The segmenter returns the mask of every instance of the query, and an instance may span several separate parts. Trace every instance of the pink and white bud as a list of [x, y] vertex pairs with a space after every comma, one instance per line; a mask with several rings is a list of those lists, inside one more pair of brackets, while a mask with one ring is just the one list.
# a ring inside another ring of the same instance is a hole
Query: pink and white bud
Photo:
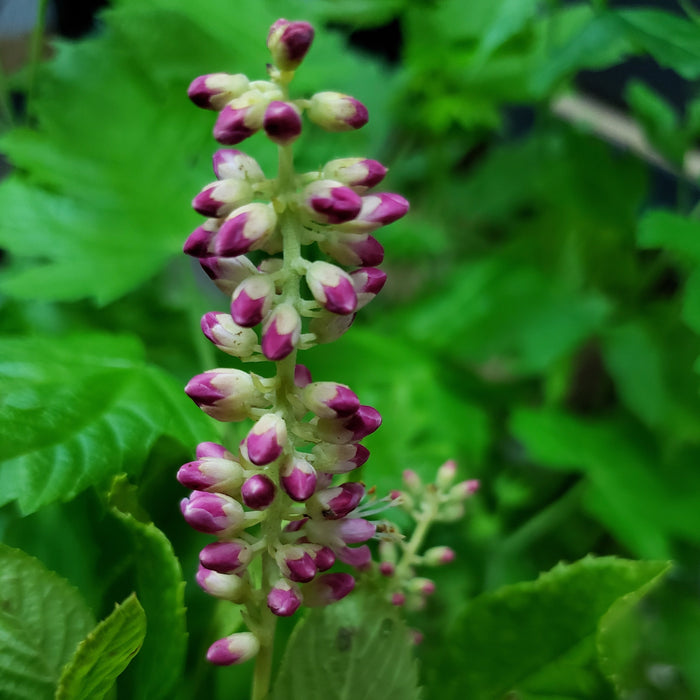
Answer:
[[213, 73], [197, 77], [193, 80], [188, 89], [188, 96], [195, 105], [205, 109], [220, 110], [230, 101], [238, 97], [248, 89], [249, 82], [246, 76], [242, 74]]
[[275, 143], [281, 146], [289, 145], [297, 139], [301, 133], [302, 129], [302, 122], [299, 109], [291, 103], [279, 101], [272, 101], [267, 107], [264, 116], [263, 123], [263, 127], [268, 138]]
[[438, 468], [435, 485], [442, 491], [447, 490], [453, 483], [456, 477], [457, 471], [457, 463], [453, 460], [448, 460]]
[[452, 548], [444, 546], [439, 546], [428, 549], [423, 556], [423, 563], [428, 566], [440, 566], [448, 564], [454, 561], [456, 554]]
[[423, 483], [419, 475], [413, 470], [407, 469], [402, 472], [402, 479], [403, 483], [409, 492], [416, 494], [421, 492], [423, 489]]
[[472, 479], [460, 482], [451, 488], [448, 495], [448, 498], [461, 501], [465, 500], [477, 492], [480, 487], [480, 480]]
[[223, 145], [236, 145], [256, 133], [262, 126], [265, 109], [267, 102], [259, 93], [251, 91], [228, 103], [220, 112], [215, 124], [213, 131], [214, 138]]
[[382, 576], [389, 577], [393, 576], [395, 573], [395, 566], [392, 562], [384, 561], [379, 564], [379, 571]]
[[241, 498], [244, 504], [248, 507], [255, 510], [263, 510], [269, 507], [274, 500], [276, 489], [274, 484], [271, 479], [259, 473], [248, 478], [241, 486]]
[[295, 456], [287, 461], [282, 467], [280, 471], [280, 482], [281, 486], [290, 498], [297, 502], [304, 502], [310, 498], [315, 491], [317, 483], [317, 475], [316, 471], [312, 465], [302, 458]]
[[406, 601], [406, 595], [401, 592], [394, 592], [391, 596], [390, 601], [392, 605], [399, 607], [404, 605]]
[[350, 272], [350, 277], [357, 295], [357, 309], [363, 308], [380, 292], [386, 282], [387, 276], [383, 271], [375, 267], [364, 267]]
[[320, 572], [326, 571], [332, 567], [336, 560], [336, 557], [332, 549], [326, 546], [316, 545], [311, 544], [306, 546], [308, 547], [317, 569]]
[[267, 604], [272, 613], [281, 617], [287, 617], [293, 615], [301, 605], [302, 601], [301, 593], [296, 585], [284, 579], [280, 579], [272, 588], [267, 597]]
[[338, 559], [347, 565], [352, 566], [358, 569], [367, 569], [371, 563], [371, 549], [366, 545], [361, 545], [363, 546], [353, 548], [349, 547], [343, 547], [335, 550]]
[[192, 378], [185, 388], [187, 395], [208, 415], [222, 422], [234, 422], [241, 421], [247, 418], [252, 407], [262, 407], [265, 403], [264, 397], [256, 388], [249, 374], [240, 370], [229, 368], [221, 368], [207, 371]]
[[327, 520], [319, 518], [309, 518], [304, 524], [305, 532], [308, 533], [308, 537], [311, 542], [328, 546], [337, 554], [348, 544], [357, 544], [365, 542], [374, 536], [376, 531], [376, 525], [371, 521], [361, 518], [347, 517], [336, 520]]
[[207, 659], [210, 663], [221, 666], [225, 666], [242, 663], [251, 659], [257, 655], [260, 647], [259, 640], [252, 633], [246, 632], [242, 633], [236, 633], [213, 643], [207, 653]]
[[212, 251], [211, 246], [215, 235], [219, 228], [220, 224], [219, 220], [215, 218], [209, 218], [200, 226], [195, 229], [186, 240], [183, 246], [183, 252], [188, 255], [199, 258], [203, 258], [211, 255]]
[[244, 479], [244, 474], [241, 465], [232, 456], [228, 458], [220, 457], [205, 457], [183, 465], [177, 472], [177, 480], [184, 486], [195, 491], [204, 491], [222, 493], [233, 496], [237, 494]]
[[294, 372], [294, 383], [296, 387], [302, 388], [306, 386], [312, 382], [312, 376], [310, 370], [305, 366], [300, 364], [296, 364]]
[[350, 593], [354, 589], [355, 583], [354, 577], [346, 573], [329, 573], [318, 577], [304, 588], [304, 601], [307, 606], [312, 607], [322, 607], [331, 604], [340, 600]]
[[410, 206], [407, 200], [400, 195], [393, 193], [377, 193], [364, 196], [362, 200], [362, 208], [356, 218], [342, 226], [341, 231], [353, 233], [369, 233], [381, 227], [389, 224], [403, 217], [408, 211]]
[[273, 413], [269, 413], [262, 416], [254, 425], [248, 433], [242, 444], [245, 451], [245, 455], [250, 462], [258, 466], [262, 466], [272, 463], [281, 455], [287, 443], [287, 430], [285, 420]]
[[253, 263], [244, 255], [233, 258], [227, 258], [209, 257], [200, 259], [200, 265], [204, 271], [208, 276], [224, 294], [231, 296], [240, 283], [245, 279], [258, 273]]
[[200, 564], [207, 569], [223, 574], [237, 574], [242, 572], [249, 564], [252, 559], [253, 553], [246, 541], [239, 539], [228, 541], [214, 542], [207, 545], [201, 550], [199, 557]]
[[300, 21], [289, 21], [285, 19], [279, 19], [271, 27], [268, 35], [267, 46], [271, 53], [274, 64], [283, 71], [293, 71], [299, 66], [309, 49], [314, 37], [314, 29], [308, 22]]
[[[357, 482], [348, 482], [341, 485], [316, 492], [311, 502], [308, 504], [310, 509], [319, 509], [323, 518], [330, 520], [336, 520], [345, 517], [358, 506], [365, 493], [365, 486]], [[313, 516], [313, 511], [309, 511]]]
[[307, 114], [312, 121], [325, 130], [331, 132], [339, 132], [359, 129], [367, 123], [369, 118], [368, 112], [365, 106], [353, 97], [341, 93], [328, 91], [316, 93], [312, 96]]
[[229, 314], [208, 312], [201, 318], [201, 326], [203, 333], [217, 348], [230, 355], [241, 358], [247, 358], [252, 354], [258, 341], [257, 334], [252, 329], [243, 327], [235, 323]]
[[352, 220], [360, 213], [362, 206], [362, 200], [359, 195], [349, 188], [334, 180], [319, 180], [311, 183], [304, 188], [302, 195], [302, 201], [312, 219], [320, 223], [331, 224], [339, 224]]
[[225, 574], [214, 571], [200, 565], [196, 575], [196, 581], [203, 590], [212, 596], [237, 603], [241, 603], [245, 601], [250, 592], [250, 586], [248, 581], [235, 574]]
[[387, 172], [387, 168], [377, 161], [363, 158], [344, 158], [331, 161], [325, 165], [322, 171], [322, 177], [329, 179], [336, 180], [352, 188], [355, 192], [362, 194], [382, 181]]
[[221, 217], [227, 215], [236, 208], [250, 201], [253, 195], [252, 187], [242, 180], [227, 179], [229, 180], [219, 180], [206, 186], [192, 201], [192, 207], [200, 214], [210, 217]]
[[356, 394], [345, 385], [334, 382], [315, 382], [306, 386], [300, 393], [300, 398], [305, 407], [319, 417], [328, 418], [342, 418], [353, 414], [359, 409], [360, 403]]
[[272, 281], [268, 275], [256, 274], [243, 280], [233, 292], [231, 304], [231, 314], [234, 321], [239, 325], [245, 327], [252, 327], [260, 323], [270, 310], [275, 293], [275, 289]]
[[314, 463], [320, 471], [335, 474], [347, 473], [363, 465], [369, 457], [370, 453], [368, 449], [359, 443], [343, 444], [320, 443], [315, 445], [312, 451], [314, 458]]
[[187, 523], [197, 531], [220, 536], [224, 536], [236, 533], [241, 529], [244, 523], [244, 512], [242, 506], [234, 499], [223, 494], [194, 491], [189, 498], [182, 499], [180, 505], [183, 516]]
[[324, 441], [339, 444], [358, 442], [378, 429], [381, 424], [381, 417], [378, 411], [370, 406], [360, 406], [356, 413], [345, 419], [318, 419], [316, 426], [317, 435]]
[[236, 179], [248, 181], [250, 183], [255, 183], [264, 179], [264, 174], [258, 162], [252, 157], [236, 149], [218, 149], [213, 155], [212, 161], [214, 173], [219, 180], [228, 179]]
[[322, 306], [332, 313], [344, 315], [352, 314], [357, 306], [357, 297], [351, 277], [339, 267], [323, 261], [316, 261], [311, 264], [306, 274], [306, 281], [313, 296]]
[[384, 258], [384, 250], [381, 244], [372, 236], [368, 234], [350, 234], [334, 232], [329, 232], [326, 239], [318, 243], [321, 250], [341, 264], [354, 266], [358, 265], [373, 266], [381, 264]]
[[234, 458], [231, 452], [226, 449], [223, 445], [216, 443], [207, 441], [198, 444], [196, 448], [196, 457], [198, 460], [207, 458], [222, 459], [228, 459], [233, 460]]
[[426, 578], [418, 577], [411, 580], [408, 584], [408, 590], [413, 593], [417, 593], [423, 596], [429, 596], [435, 593], [436, 587], [434, 581]]
[[301, 319], [294, 306], [288, 303], [281, 303], [267, 316], [262, 331], [261, 343], [262, 351], [266, 358], [272, 361], [279, 361], [291, 354], [299, 342], [301, 333]]
[[322, 311], [319, 315], [311, 319], [309, 326], [309, 331], [315, 335], [315, 341], [322, 344], [333, 342], [342, 336], [351, 326], [355, 318], [355, 314], [341, 315], [325, 311]]
[[317, 570], [313, 557], [309, 553], [303, 546], [295, 545], [282, 545], [277, 550], [275, 554], [275, 559], [280, 570], [283, 576], [294, 582], [303, 583], [310, 581], [316, 576]]
[[214, 251], [217, 256], [232, 257], [240, 255], [259, 248], [265, 243], [276, 230], [277, 217], [271, 205], [255, 202], [240, 207], [231, 212], [221, 225], [213, 241]]

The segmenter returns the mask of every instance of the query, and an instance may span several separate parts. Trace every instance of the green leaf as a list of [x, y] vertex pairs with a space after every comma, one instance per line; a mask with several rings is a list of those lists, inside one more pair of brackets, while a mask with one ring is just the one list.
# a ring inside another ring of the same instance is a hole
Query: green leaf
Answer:
[[645, 214], [639, 224], [637, 235], [638, 245], [643, 248], [664, 248], [677, 255], [684, 261], [700, 264], [700, 222], [689, 219], [673, 212], [662, 210], [655, 210]]
[[78, 644], [94, 625], [93, 617], [78, 591], [35, 559], [18, 550], [0, 544], [0, 697], [16, 700], [49, 700], [53, 698], [55, 688], [63, 667], [70, 658]]
[[[134, 700], [158, 700], [172, 697], [175, 687], [182, 680], [187, 644], [187, 636], [184, 601], [185, 584], [179, 562], [167, 537], [152, 523], [145, 523], [137, 519], [139, 510], [136, 504], [132, 503], [133, 514], [113, 507], [111, 512], [119, 520], [131, 542], [131, 564], [135, 570], [136, 590], [149, 624], [140, 654], [128, 671], [129, 692], [128, 696]], [[121, 490], [124, 485], [123, 481], [118, 481], [115, 488]], [[126, 508], [123, 501], [119, 508]], [[111, 497], [116, 497], [114, 488]]]
[[417, 700], [419, 696], [417, 666], [414, 658], [410, 632], [392, 607], [380, 598], [357, 591], [338, 603], [319, 610], [313, 610], [295, 629], [289, 641], [272, 694], [272, 700], [345, 700], [349, 698], [371, 698], [375, 700]]
[[620, 10], [617, 14], [624, 26], [628, 37], [639, 48], [650, 53], [659, 64], [675, 71], [688, 80], [700, 78], [700, 26], [693, 22], [672, 13], [654, 9], [641, 8], [637, 9]]
[[[455, 698], [458, 689], [461, 697], [498, 698], [511, 691], [528, 690], [531, 682], [537, 687], [548, 686], [549, 696], [557, 695], [552, 677], [570, 687], [558, 690], [558, 695], [567, 695], [571, 685], [571, 674], [577, 674], [580, 661], [588, 665], [591, 661], [584, 652], [583, 658], [577, 658], [578, 650], [582, 650], [594, 640], [600, 619], [619, 598], [641, 588], [667, 570], [667, 563], [589, 557], [570, 565], [560, 564], [534, 581], [511, 585], [481, 596], [472, 601], [456, 622], [444, 647], [452, 664], [453, 676], [446, 684]], [[584, 693], [582, 697], [594, 697]]]
[[484, 59], [488, 57], [509, 39], [519, 33], [536, 14], [540, 4], [540, 0], [502, 0], [498, 5], [498, 10], [492, 22], [482, 37], [476, 53], [476, 59]]
[[105, 619], [99, 623], [79, 645], [73, 657], [63, 670], [54, 700], [101, 700], [113, 685], [116, 679], [139, 651], [146, 631], [146, 617], [137, 598], [133, 593]]
[[16, 499], [25, 515], [54, 500], [68, 500], [86, 488], [124, 470], [137, 475], [156, 438], [164, 435], [189, 446], [214, 435], [211, 422], [192, 405], [183, 394], [181, 386], [163, 371], [144, 362], [142, 349], [134, 339], [110, 335], [76, 335], [67, 337], [21, 337], [0, 339], [0, 403], [5, 420], [0, 425], [0, 505]]

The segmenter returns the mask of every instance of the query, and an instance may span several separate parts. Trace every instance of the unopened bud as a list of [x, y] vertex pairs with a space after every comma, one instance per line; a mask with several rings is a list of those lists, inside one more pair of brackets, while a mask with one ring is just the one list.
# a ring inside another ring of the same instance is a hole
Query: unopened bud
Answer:
[[291, 21], [284, 19], [279, 19], [271, 27], [268, 35], [267, 46], [272, 55], [273, 63], [283, 71], [293, 71], [299, 66], [309, 49], [314, 37], [314, 29], [308, 22], [300, 21]]
[[326, 131], [339, 132], [359, 129], [367, 123], [369, 118], [367, 109], [364, 105], [353, 97], [336, 92], [319, 92], [312, 96], [308, 113], [309, 118]]
[[214, 110], [220, 110], [230, 101], [244, 93], [248, 88], [248, 80], [245, 75], [241, 74], [232, 75], [224, 73], [214, 73], [201, 76], [192, 81], [188, 89], [188, 96], [198, 107]]

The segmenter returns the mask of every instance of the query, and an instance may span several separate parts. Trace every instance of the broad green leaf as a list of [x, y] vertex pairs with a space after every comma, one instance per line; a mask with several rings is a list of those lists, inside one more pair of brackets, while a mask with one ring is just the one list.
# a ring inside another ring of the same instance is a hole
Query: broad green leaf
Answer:
[[105, 619], [99, 623], [79, 645], [72, 658], [63, 670], [56, 693], [55, 700], [102, 700], [117, 678], [127, 666], [140, 649], [146, 630], [146, 619], [142, 608], [136, 596], [132, 594]]
[[476, 55], [477, 59], [483, 59], [489, 56], [510, 38], [520, 32], [536, 14], [540, 6], [540, 0], [502, 0], [498, 5], [498, 10], [492, 22], [482, 37]]
[[[643, 587], [667, 569], [665, 562], [630, 561], [609, 557], [597, 559], [589, 557], [573, 564], [560, 564], [534, 581], [506, 586], [492, 593], [485, 594], [472, 601], [457, 620], [444, 647], [452, 666], [452, 676], [446, 683], [448, 697], [457, 697], [456, 693], [468, 698], [499, 698], [511, 691], [528, 690], [531, 682], [538, 687], [549, 685], [549, 696], [557, 696], [555, 678], [566, 685], [557, 694], [566, 696], [571, 689], [572, 675], [592, 663], [584, 652], [582, 658], [577, 657], [577, 650], [583, 651], [595, 639], [600, 619], [619, 598]], [[594, 697], [583, 694], [579, 697]]]
[[639, 246], [643, 248], [664, 248], [679, 256], [682, 261], [700, 264], [700, 222], [689, 219], [673, 212], [662, 210], [656, 210], [646, 213], [639, 223], [637, 238]]
[[[114, 507], [111, 512], [120, 521], [131, 541], [131, 559], [129, 563], [135, 570], [135, 588], [146, 615], [148, 627], [141, 651], [128, 671], [130, 692], [128, 696], [134, 700], [158, 700], [172, 697], [176, 685], [182, 681], [187, 642], [184, 600], [185, 585], [180, 564], [167, 537], [152, 523], [142, 522], [135, 517], [138, 513], [125, 512]], [[124, 488], [123, 482], [118, 482], [117, 489]], [[126, 503], [121, 503], [119, 507], [124, 508]]]
[[394, 609], [379, 597], [357, 591], [338, 603], [313, 611], [297, 625], [289, 641], [272, 694], [272, 700], [348, 700], [352, 698], [371, 698], [375, 700], [417, 700], [419, 696], [417, 666], [414, 658], [410, 632]]
[[0, 505], [16, 499], [23, 513], [29, 513], [54, 500], [68, 500], [86, 488], [124, 470], [137, 475], [156, 438], [164, 435], [190, 446], [214, 434], [210, 421], [183, 396], [181, 386], [163, 371], [144, 362], [142, 349], [133, 338], [108, 335], [77, 335], [66, 337], [39, 336], [7, 338], [0, 341], [0, 402], [5, 419], [0, 426]]
[[72, 655], [76, 647], [94, 625], [94, 620], [79, 592], [58, 576], [44, 567], [39, 561], [18, 550], [0, 544], [0, 696], [9, 700], [52, 700], [61, 671]]
[[641, 49], [650, 53], [659, 64], [675, 71], [688, 80], [700, 78], [700, 25], [669, 12], [650, 8], [634, 9], [620, 10], [618, 16], [625, 26], [625, 30], [631, 42]]

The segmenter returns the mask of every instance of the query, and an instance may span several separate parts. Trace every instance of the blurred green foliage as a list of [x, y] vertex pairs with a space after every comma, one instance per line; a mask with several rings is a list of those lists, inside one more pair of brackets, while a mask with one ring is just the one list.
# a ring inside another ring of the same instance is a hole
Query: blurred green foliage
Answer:
[[[316, 378], [344, 381], [384, 414], [384, 427], [366, 442], [373, 455], [361, 476], [382, 491], [398, 487], [402, 469], [410, 467], [429, 480], [444, 459], [457, 458], [462, 476], [483, 482], [464, 524], [436, 529], [430, 538], [457, 550], [457, 563], [435, 572], [439, 592], [426, 610], [408, 621], [426, 634], [417, 650], [425, 698], [632, 698], [684, 700], [700, 697], [700, 398], [700, 231], [696, 180], [682, 165], [700, 133], [700, 22], [686, 2], [671, 10], [552, 0], [237, 0], [114, 0], [93, 35], [76, 43], [60, 41], [32, 87], [18, 74], [9, 83], [32, 96], [36, 121], [3, 132], [0, 145], [14, 170], [0, 185], [0, 246], [6, 253], [0, 276], [0, 539], [32, 555], [80, 590], [83, 628], [71, 630], [73, 648], [100, 618], [93, 645], [122, 623], [136, 639], [139, 626], [106, 617], [134, 590], [149, 623], [141, 651], [110, 693], [127, 698], [245, 697], [249, 668], [211, 669], [202, 660], [204, 648], [233, 623], [191, 583], [203, 537], [189, 531], [179, 518], [174, 470], [217, 430], [178, 389], [194, 374], [230, 361], [200, 338], [198, 317], [228, 304], [181, 255], [181, 243], [198, 221], [188, 201], [210, 179], [211, 122], [184, 97], [188, 83], [199, 74], [226, 70], [264, 76], [266, 28], [279, 16], [308, 19], [317, 26], [317, 39], [294, 84], [299, 95], [326, 88], [348, 92], [367, 104], [372, 120], [363, 131], [330, 137], [310, 126], [296, 147], [298, 169], [313, 168], [334, 157], [368, 155], [390, 166], [387, 187], [410, 197], [411, 215], [381, 234], [391, 281], [340, 342], [309, 351], [305, 359]], [[678, 201], [658, 198], [656, 166], [599, 138], [595, 124], [558, 118], [551, 104], [573, 89], [580, 71], [613, 68], [635, 55], [683, 78], [690, 97], [682, 111], [640, 77], [630, 78], [623, 95], [631, 117], [674, 175]], [[37, 575], [38, 561], [5, 547], [0, 579], [13, 567], [43, 582], [25, 595], [75, 602], [78, 593], [54, 574]], [[62, 619], [59, 613], [39, 637], [61, 651], [30, 696], [48, 699], [73, 651], [53, 640]], [[0, 606], [0, 660], [6, 669], [25, 649], [6, 640], [14, 628]], [[243, 146], [274, 174], [275, 153], [269, 142], [253, 138]], [[115, 671], [98, 667], [92, 670], [107, 692]], [[297, 637], [319, 644], [308, 621]], [[0, 683], [8, 699], [25, 695]], [[659, 585], [665, 559], [674, 567]]]

